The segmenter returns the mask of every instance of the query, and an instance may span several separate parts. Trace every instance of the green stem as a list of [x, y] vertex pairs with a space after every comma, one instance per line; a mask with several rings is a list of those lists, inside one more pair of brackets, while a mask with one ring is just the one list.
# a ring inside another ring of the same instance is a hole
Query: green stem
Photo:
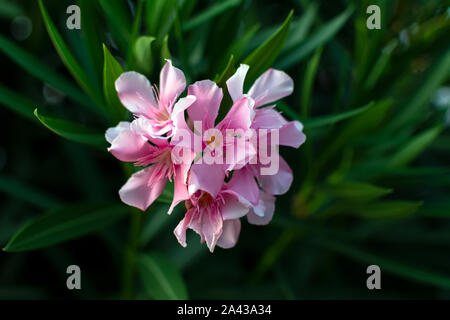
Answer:
[[[140, 238], [142, 226], [143, 213], [134, 208], [130, 210], [130, 215], [129, 234], [127, 242], [125, 246], [124, 255], [124, 259], [122, 279], [122, 284], [121, 299], [130, 299], [134, 298], [135, 292], [135, 282], [136, 258], [140, 243]], [[123, 163], [123, 171], [127, 179], [133, 172], [133, 166], [129, 163]]]
[[134, 296], [135, 287], [134, 285], [136, 265], [136, 258], [139, 247], [140, 237], [142, 222], [143, 214], [133, 209], [130, 219], [130, 228], [128, 241], [125, 248], [124, 263], [123, 269], [122, 288], [121, 299], [132, 299]]

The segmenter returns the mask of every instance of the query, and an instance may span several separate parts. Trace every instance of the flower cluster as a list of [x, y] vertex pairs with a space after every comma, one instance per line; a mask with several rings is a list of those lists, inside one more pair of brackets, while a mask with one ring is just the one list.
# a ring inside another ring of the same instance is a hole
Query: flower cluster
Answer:
[[186, 230], [191, 229], [198, 233], [212, 253], [216, 245], [225, 248], [233, 247], [237, 242], [241, 227], [240, 218], [246, 216], [250, 224], [265, 225], [272, 219], [275, 205], [275, 196], [285, 193], [291, 185], [293, 178], [291, 169], [278, 153], [278, 145], [284, 145], [298, 148], [305, 140], [301, 123], [297, 121], [288, 122], [270, 103], [289, 95], [293, 92], [293, 81], [285, 72], [269, 69], [257, 79], [248, 92], [244, 94], [244, 82], [249, 66], [241, 65], [233, 76], [228, 79], [226, 84], [233, 103], [227, 114], [218, 120], [223, 91], [213, 81], [205, 80], [189, 85], [186, 97], [179, 98], [186, 88], [185, 74], [168, 60], [161, 71], [159, 87], [152, 86], [146, 77], [136, 72], [125, 72], [114, 82], [121, 103], [135, 116], [133, 122], [122, 122], [106, 131], [106, 139], [111, 145], [108, 150], [119, 160], [133, 163], [144, 168], [133, 174], [119, 192], [122, 202], [145, 211], [161, 194], [165, 188], [168, 180], [174, 184], [173, 200], [168, 213], [170, 214], [176, 205], [184, 201], [187, 212], [173, 232], [182, 246], [186, 246]]

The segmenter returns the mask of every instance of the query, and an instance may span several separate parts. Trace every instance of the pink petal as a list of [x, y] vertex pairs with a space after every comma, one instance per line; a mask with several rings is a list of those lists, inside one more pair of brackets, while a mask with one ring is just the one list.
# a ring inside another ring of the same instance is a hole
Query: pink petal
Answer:
[[232, 98], [233, 102], [235, 102], [239, 100], [243, 97], [243, 89], [245, 77], [248, 71], [249, 67], [248, 65], [243, 64], [242, 63], [233, 76], [229, 78], [226, 82], [227, 87], [229, 93]]
[[196, 96], [196, 101], [192, 105], [187, 111], [191, 122], [198, 121], [203, 121], [203, 128], [205, 129], [214, 127], [214, 125], [218, 112], [223, 95], [222, 89], [217, 86], [213, 81], [207, 80], [198, 81], [188, 87], [188, 94]]
[[184, 247], [186, 247], [186, 232], [189, 227], [194, 216], [194, 213], [195, 209], [191, 209], [186, 212], [186, 213], [183, 219], [182, 219], [174, 230], [174, 233], [179, 243]]
[[[185, 163], [178, 165], [176, 165], [173, 173], [174, 177], [174, 194], [173, 201], [169, 209], [168, 213], [170, 214], [178, 203], [189, 198], [189, 195], [187, 187], [187, 180], [188, 172], [191, 166], [191, 162], [187, 162], [189, 163]], [[193, 157], [192, 158], [193, 161]]]
[[224, 183], [225, 174], [224, 170], [223, 165], [219, 164], [194, 163], [191, 167], [189, 181], [188, 180], [189, 188], [189, 193], [192, 194], [197, 190], [201, 190], [207, 192], [214, 198], [215, 198], [221, 189]]
[[245, 167], [241, 169], [234, 171], [231, 180], [227, 184], [227, 189], [231, 190], [251, 203], [255, 205], [258, 204], [260, 191], [254, 177], [253, 173]]
[[122, 161], [131, 162], [135, 162], [152, 152], [155, 148], [151, 146], [143, 136], [136, 134], [134, 131], [129, 130], [123, 131], [112, 141], [111, 147], [107, 149], [117, 158]]
[[306, 141], [306, 136], [302, 131], [304, 126], [298, 121], [292, 121], [287, 123], [280, 129], [279, 134], [279, 141], [280, 145], [283, 145], [292, 147], [297, 148]]
[[223, 229], [223, 222], [221, 214], [216, 210], [212, 208], [206, 208], [209, 210], [202, 210], [201, 214], [202, 216], [202, 222], [201, 231], [205, 240], [210, 251], [213, 252], [216, 244], [222, 233]]
[[293, 81], [285, 72], [273, 69], [269, 69], [260, 76], [255, 82], [249, 90], [248, 95], [252, 97], [255, 101], [255, 106], [261, 106], [266, 104], [280, 99], [291, 94], [292, 94], [294, 85]]
[[110, 143], [122, 132], [128, 130], [130, 130], [130, 122], [126, 121], [122, 121], [115, 127], [108, 128], [105, 133], [105, 137], [108, 142]]
[[275, 203], [275, 197], [267, 193], [261, 192], [260, 199], [258, 205], [250, 209], [249, 213], [247, 215], [248, 222], [255, 225], [266, 225], [270, 222], [272, 218], [274, 213]]
[[257, 129], [263, 128], [264, 129], [278, 129], [285, 125], [287, 122], [281, 114], [277, 111], [272, 108], [275, 106], [268, 106], [270, 107], [259, 108], [255, 110], [255, 116], [252, 124], [252, 128]]
[[143, 75], [133, 71], [130, 71], [122, 74], [115, 82], [115, 85], [118, 96], [123, 105], [131, 112], [136, 115], [147, 115], [151, 112], [151, 108], [158, 108], [158, 105], [155, 99], [151, 85], [147, 78]]
[[167, 60], [160, 74], [159, 98], [162, 103], [166, 106], [171, 106], [175, 101], [178, 96], [185, 90], [186, 84], [185, 76], [181, 70], [177, 68], [172, 66], [171, 60]]
[[293, 180], [293, 176], [292, 171], [288, 165], [283, 158], [279, 155], [279, 168], [278, 172], [274, 175], [259, 175], [258, 179], [264, 191], [271, 194], [278, 195], [283, 194], [288, 191], [291, 185]]
[[224, 221], [223, 224], [223, 231], [220, 237], [217, 242], [217, 245], [225, 249], [231, 248], [235, 246], [238, 240], [240, 232], [241, 227], [241, 223], [239, 219], [235, 219], [233, 220]]
[[218, 129], [224, 132], [227, 129], [242, 129], [245, 131], [249, 129], [254, 116], [253, 105], [253, 100], [245, 97], [235, 102], [225, 117], [217, 126]]
[[237, 219], [244, 216], [249, 210], [251, 204], [244, 198], [240, 196], [236, 193], [230, 190], [227, 190], [221, 193], [224, 201], [221, 211], [222, 216], [223, 220], [228, 220]]
[[119, 191], [120, 199], [126, 204], [140, 209], [144, 212], [163, 191], [167, 181], [167, 177], [156, 173], [160, 169], [158, 165], [153, 165], [133, 174]]

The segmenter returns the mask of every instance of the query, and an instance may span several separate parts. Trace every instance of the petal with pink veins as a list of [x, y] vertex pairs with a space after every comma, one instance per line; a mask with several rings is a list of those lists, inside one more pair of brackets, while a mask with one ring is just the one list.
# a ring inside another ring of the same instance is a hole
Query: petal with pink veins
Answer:
[[172, 106], [172, 105], [180, 94], [185, 90], [186, 84], [186, 80], [184, 74], [181, 70], [177, 68], [172, 66], [171, 60], [167, 60], [160, 74], [159, 95], [159, 99], [162, 104], [167, 107]]
[[131, 130], [127, 130], [121, 132], [112, 142], [111, 147], [107, 149], [117, 158], [122, 161], [129, 162], [134, 162], [154, 151], [156, 148], [151, 146], [147, 141], [147, 139]]
[[257, 79], [249, 90], [248, 95], [252, 97], [255, 101], [255, 107], [261, 106], [280, 99], [289, 95], [292, 94], [294, 85], [292, 78], [284, 72], [279, 70], [273, 69], [271, 68], [265, 72]]
[[158, 109], [158, 104], [155, 99], [151, 85], [148, 79], [143, 75], [133, 71], [122, 73], [115, 83], [115, 87], [121, 102], [129, 111], [136, 115], [148, 115], [153, 112], [152, 108]]
[[253, 106], [255, 102], [250, 98], [245, 97], [235, 102], [225, 117], [216, 127], [218, 129], [224, 132], [227, 129], [243, 129], [244, 131], [249, 129], [254, 116]]
[[197, 190], [201, 190], [207, 192], [214, 198], [215, 198], [221, 189], [224, 182], [225, 174], [224, 169], [222, 164], [208, 164], [204, 163], [195, 163], [191, 166], [189, 179], [188, 184], [188, 189], [190, 194], [194, 194]]
[[144, 211], [152, 204], [154, 200], [160, 196], [164, 189], [167, 181], [167, 175], [157, 173], [160, 169], [158, 165], [153, 165], [133, 174], [119, 191], [120, 199], [126, 204], [140, 209]]
[[223, 95], [222, 89], [217, 86], [217, 84], [212, 81], [208, 80], [204, 80], [202, 81], [198, 81], [188, 87], [188, 94], [196, 96], [196, 101], [192, 105], [187, 111], [191, 122], [198, 121], [202, 121], [203, 126], [201, 126], [205, 129], [214, 127], [215, 122]]

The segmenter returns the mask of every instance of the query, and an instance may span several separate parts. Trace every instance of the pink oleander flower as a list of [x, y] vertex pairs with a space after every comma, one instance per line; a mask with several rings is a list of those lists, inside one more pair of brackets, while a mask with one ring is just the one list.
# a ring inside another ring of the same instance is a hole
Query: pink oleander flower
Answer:
[[182, 246], [186, 248], [186, 231], [188, 228], [193, 230], [200, 235], [201, 242], [205, 242], [212, 253], [216, 245], [225, 248], [231, 248], [237, 243], [240, 232], [241, 226], [240, 218], [246, 215], [250, 208], [249, 203], [245, 201], [226, 184], [223, 184], [221, 190], [214, 196], [207, 192], [198, 190], [186, 201], [187, 212], [173, 232]]
[[191, 95], [176, 101], [180, 94], [185, 90], [186, 84], [185, 77], [183, 73], [180, 69], [173, 67], [171, 61], [168, 59], [160, 73], [160, 78], [159, 91], [156, 86], [152, 87], [150, 82], [145, 76], [133, 71], [123, 73], [116, 81], [115, 85], [118, 96], [123, 105], [137, 118], [141, 119], [141, 126], [145, 128], [148, 135], [157, 138], [164, 136], [168, 138], [172, 136], [175, 132], [177, 115], [181, 113], [195, 101], [195, 97]]
[[194, 155], [190, 149], [183, 148], [185, 160], [184, 162], [174, 159], [175, 153], [172, 152], [174, 146], [170, 145], [167, 139], [158, 138], [154, 138], [141, 127], [142, 122], [141, 119], [136, 119], [132, 123], [126, 122], [120, 122], [115, 128], [109, 128], [106, 132], [106, 140], [112, 145], [108, 149], [115, 157], [124, 162], [132, 162], [136, 165], [146, 167], [132, 175], [123, 187], [119, 190], [119, 194], [122, 201], [127, 204], [138, 208], [144, 211], [160, 196], [166, 186], [167, 180], [171, 181], [174, 176], [174, 196], [173, 201], [169, 209], [169, 214], [177, 204], [189, 197], [186, 186], [186, 181], [189, 168]]
[[[217, 124], [215, 124], [223, 94], [221, 89], [213, 82], [209, 80], [205, 80], [194, 83], [188, 87], [188, 95], [192, 95], [196, 97], [195, 101], [187, 110], [190, 124], [201, 123], [202, 127], [200, 129], [204, 135], [209, 130], [213, 134], [206, 139], [201, 138], [195, 127], [191, 129], [186, 123], [182, 114], [179, 115], [178, 124], [180, 129], [189, 134], [187, 141], [188, 145], [195, 145], [196, 134], [201, 141], [201, 146], [199, 151], [203, 153], [202, 160], [204, 160], [206, 154], [211, 155], [215, 153], [220, 153], [216, 156], [223, 158], [227, 152], [227, 148], [233, 148], [234, 154], [231, 163], [209, 164], [206, 161], [194, 161], [191, 167], [190, 174], [189, 193], [192, 194], [199, 190], [207, 192], [215, 198], [221, 189], [227, 172], [246, 163], [246, 161], [255, 155], [256, 151], [246, 136], [236, 137], [227, 137], [227, 130], [239, 130], [244, 133], [249, 130], [254, 116], [253, 109], [253, 100], [245, 97], [236, 101], [228, 112], [224, 119]], [[179, 141], [174, 137], [175, 144], [182, 145], [185, 141]], [[241, 144], [237, 143], [239, 139], [248, 140]], [[223, 137], [223, 140], [219, 142], [217, 136]], [[218, 142], [220, 148], [215, 148]]]
[[[186, 229], [194, 230], [212, 253], [216, 245], [223, 248], [231, 248], [237, 243], [241, 228], [240, 218], [246, 216], [249, 223], [259, 225], [268, 224], [272, 218], [275, 206], [275, 195], [283, 194], [289, 189], [293, 178], [292, 171], [278, 152], [278, 145], [284, 145], [297, 148], [306, 140], [299, 121], [288, 121], [269, 104], [293, 93], [293, 80], [282, 71], [270, 69], [257, 79], [247, 94], [243, 94], [243, 86], [248, 66], [242, 65], [226, 83], [234, 103], [221, 121], [216, 121], [223, 96], [222, 89], [210, 80], [198, 81], [188, 87], [187, 97], [177, 100], [186, 87], [184, 74], [168, 60], [161, 72], [159, 92], [143, 75], [133, 72], [126, 72], [117, 79], [116, 86], [119, 98], [125, 107], [133, 113], [133, 122], [120, 122], [116, 127], [107, 129], [106, 138], [111, 145], [108, 149], [119, 160], [132, 163], [144, 168], [133, 174], [119, 191], [120, 198], [126, 204], [145, 210], [162, 194], [168, 180], [174, 182], [174, 197], [168, 213], [183, 200], [188, 211], [173, 232], [182, 246], [186, 246]], [[269, 174], [262, 173], [271, 165], [268, 161], [276, 159], [277, 171]], [[272, 153], [260, 154], [257, 147], [267, 144]], [[185, 109], [188, 117], [186, 122]]]

